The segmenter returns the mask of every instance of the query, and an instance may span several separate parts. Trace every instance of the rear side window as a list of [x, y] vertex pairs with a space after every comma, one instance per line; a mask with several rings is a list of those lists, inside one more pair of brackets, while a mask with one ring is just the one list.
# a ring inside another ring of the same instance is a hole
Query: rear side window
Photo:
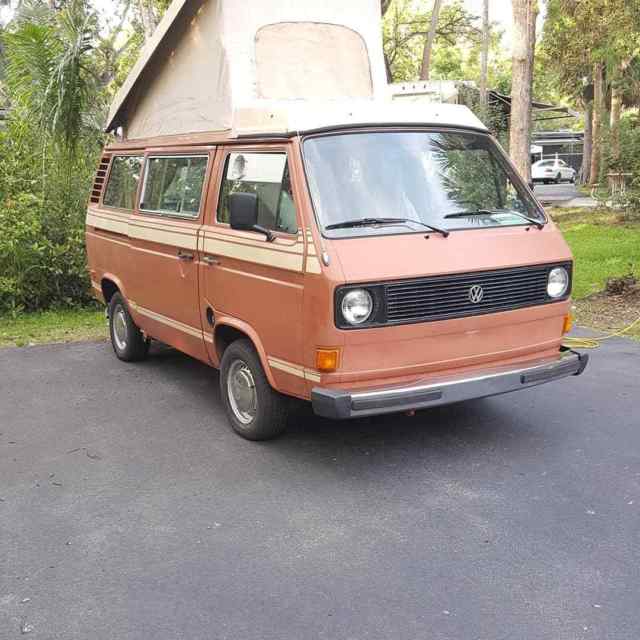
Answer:
[[227, 159], [218, 210], [218, 222], [229, 223], [228, 199], [230, 194], [239, 192], [256, 194], [258, 198], [258, 223], [266, 229], [294, 234], [298, 229], [287, 156], [285, 153], [230, 153]]
[[130, 210], [134, 209], [137, 192], [140, 179], [143, 162], [143, 158], [136, 156], [115, 156], [113, 159], [109, 179], [103, 200], [105, 206]]
[[196, 218], [199, 214], [208, 159], [207, 155], [190, 157], [178, 156], [180, 157], [149, 157], [148, 161], [140, 210], [171, 215], [179, 215]]

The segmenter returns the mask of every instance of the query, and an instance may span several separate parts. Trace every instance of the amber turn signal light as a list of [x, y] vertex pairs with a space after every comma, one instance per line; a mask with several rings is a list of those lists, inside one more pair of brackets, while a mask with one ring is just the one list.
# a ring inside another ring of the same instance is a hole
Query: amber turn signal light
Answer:
[[316, 369], [322, 372], [328, 373], [336, 371], [338, 367], [339, 357], [339, 349], [318, 349], [316, 355]]
[[573, 320], [571, 315], [567, 314], [564, 319], [563, 328], [563, 334], [566, 334], [570, 332], [572, 328], [573, 324]]

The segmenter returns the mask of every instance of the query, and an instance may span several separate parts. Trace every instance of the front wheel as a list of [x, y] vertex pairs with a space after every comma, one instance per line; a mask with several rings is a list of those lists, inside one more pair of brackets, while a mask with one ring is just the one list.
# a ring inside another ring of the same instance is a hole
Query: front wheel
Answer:
[[150, 343], [135, 324], [129, 312], [123, 297], [120, 293], [116, 293], [111, 298], [108, 309], [110, 335], [113, 348], [116, 355], [122, 361], [131, 362], [143, 360], [147, 357]]
[[244, 438], [256, 441], [272, 439], [279, 435], [287, 428], [288, 404], [286, 398], [274, 390], [269, 383], [251, 341], [242, 339], [232, 343], [225, 351], [222, 358], [220, 370], [220, 391], [230, 423], [235, 432]]

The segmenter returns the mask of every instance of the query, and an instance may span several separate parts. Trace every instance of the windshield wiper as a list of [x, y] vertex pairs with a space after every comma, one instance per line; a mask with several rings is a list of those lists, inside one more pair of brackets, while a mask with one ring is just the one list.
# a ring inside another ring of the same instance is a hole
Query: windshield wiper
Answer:
[[503, 211], [499, 210], [479, 209], [474, 211], [458, 212], [448, 214], [444, 216], [445, 219], [452, 218], [461, 218], [479, 215], [491, 215], [504, 213], [516, 215], [534, 225], [541, 230], [545, 227], [545, 222], [540, 221], [514, 210]]
[[417, 220], [401, 218], [362, 218], [358, 219], [348, 220], [342, 222], [331, 224], [325, 227], [327, 230], [365, 226], [400, 224], [414, 223], [422, 226], [432, 231], [442, 234], [445, 238], [449, 236], [450, 232], [444, 229], [438, 228], [426, 223]]

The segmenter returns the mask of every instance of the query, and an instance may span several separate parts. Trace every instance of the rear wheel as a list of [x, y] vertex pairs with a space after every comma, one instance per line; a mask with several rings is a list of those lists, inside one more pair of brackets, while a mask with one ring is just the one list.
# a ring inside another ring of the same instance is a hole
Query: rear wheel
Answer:
[[128, 362], [140, 361], [147, 357], [150, 343], [135, 324], [129, 312], [123, 297], [120, 293], [115, 293], [109, 303], [109, 326], [112, 345], [116, 356], [121, 360]]
[[560, 173], [558, 173], [555, 179], [555, 184], [560, 184], [562, 178]]
[[231, 426], [239, 435], [247, 439], [257, 441], [275, 438], [286, 430], [289, 404], [286, 398], [274, 390], [269, 383], [258, 356], [249, 340], [243, 339], [232, 343], [225, 351], [222, 358], [220, 370], [220, 391]]

